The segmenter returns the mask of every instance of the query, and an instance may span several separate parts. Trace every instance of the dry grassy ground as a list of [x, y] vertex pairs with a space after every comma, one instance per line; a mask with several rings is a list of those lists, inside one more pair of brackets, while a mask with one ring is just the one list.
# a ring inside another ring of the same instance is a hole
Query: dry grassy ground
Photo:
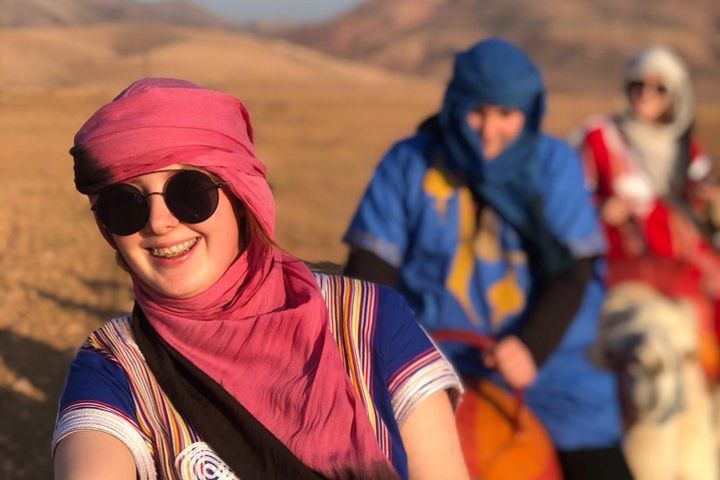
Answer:
[[[117, 85], [105, 87], [5, 91], [0, 93], [0, 142], [3, 146], [0, 164], [0, 336], [0, 479], [37, 479], [50, 477], [49, 445], [57, 401], [69, 361], [84, 337], [100, 322], [130, 307], [131, 299], [126, 278], [114, 264], [112, 254], [95, 229], [86, 201], [73, 191], [71, 161], [67, 153], [74, 132], [91, 112], [117, 94]], [[259, 83], [221, 85], [245, 100], [255, 120], [259, 154], [269, 167], [269, 178], [278, 199], [279, 243], [305, 259], [343, 261], [345, 249], [338, 241], [376, 161], [394, 138], [411, 132], [419, 119], [433, 111], [441, 94], [441, 85], [416, 81], [393, 81], [366, 84], [342, 83], [277, 84]], [[574, 98], [558, 98], [550, 104], [549, 130], [564, 133], [587, 115], [610, 108], [611, 102]], [[716, 155], [720, 154], [720, 106], [705, 106], [700, 113], [701, 133]]]

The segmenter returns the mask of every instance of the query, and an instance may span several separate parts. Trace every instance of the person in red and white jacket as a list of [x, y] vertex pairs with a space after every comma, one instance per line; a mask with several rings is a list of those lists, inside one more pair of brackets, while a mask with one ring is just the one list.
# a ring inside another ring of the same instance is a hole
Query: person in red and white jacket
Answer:
[[[593, 119], [585, 127], [581, 148], [590, 186], [594, 190], [602, 218], [607, 230], [610, 258], [625, 258], [647, 253], [664, 256], [683, 257], [688, 236], [702, 236], [707, 232], [677, 232], [678, 226], [672, 218], [675, 211], [689, 223], [686, 228], [699, 226], [699, 210], [717, 197], [717, 188], [707, 181], [712, 165], [711, 159], [702, 150], [693, 134], [694, 98], [688, 72], [678, 58], [667, 50], [656, 47], [641, 52], [630, 62], [625, 75], [626, 110], [618, 115]], [[707, 238], [696, 238], [696, 242], [703, 243]]]
[[[720, 188], [709, 180], [713, 162], [702, 150], [693, 132], [695, 100], [688, 70], [676, 55], [663, 47], [653, 47], [642, 51], [629, 61], [624, 76], [624, 110], [619, 114], [591, 119], [582, 130], [579, 145], [590, 189], [594, 192], [596, 204], [606, 233], [610, 291], [608, 305], [618, 303], [613, 295], [628, 296], [627, 282], [638, 282], [653, 289], [659, 296], [672, 301], [691, 305], [696, 315], [681, 326], [697, 336], [697, 349], [687, 361], [695, 362], [699, 373], [701, 365], [710, 381], [720, 378], [720, 359], [715, 328], [720, 310], [720, 258], [713, 245], [714, 232], [712, 214], [720, 205]], [[678, 459], [674, 465], [683, 468], [669, 441], [667, 451], [661, 455], [643, 440], [651, 437], [660, 438], [663, 425], [637, 427], [637, 415], [629, 422], [628, 410], [623, 408], [629, 428], [626, 449], [629, 463], [637, 479], [657, 478], [657, 468], [671, 473], [675, 468], [660, 462], [645, 461], [647, 456]], [[682, 369], [650, 360], [651, 366], [642, 365], [642, 344], [653, 336], [664, 335], [671, 340], [678, 332], [659, 332], [661, 323], [660, 319], [649, 329], [640, 341], [635, 338], [622, 344], [626, 363], [610, 365], [617, 370], [621, 380], [621, 395], [633, 401], [632, 387], [623, 392], [622, 377], [653, 368]], [[677, 410], [669, 409], [662, 422], [686, 408], [691, 395], [708, 395], [703, 381], [699, 382], [698, 392], [689, 392], [690, 381], [679, 377]], [[717, 466], [714, 461], [686, 478], [716, 478]], [[608, 330], [601, 338], [617, 337], [617, 325], [607, 318], [600, 328]], [[698, 428], [709, 429], [709, 412], [695, 411]], [[646, 293], [629, 312], [640, 312], [649, 297]], [[603, 345], [608, 351], [619, 346]]]

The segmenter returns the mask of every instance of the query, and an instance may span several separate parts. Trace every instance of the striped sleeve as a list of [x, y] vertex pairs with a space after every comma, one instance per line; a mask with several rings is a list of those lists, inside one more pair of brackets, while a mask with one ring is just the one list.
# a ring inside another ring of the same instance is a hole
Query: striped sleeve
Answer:
[[81, 431], [97, 431], [109, 434], [123, 442], [133, 455], [140, 479], [148, 479], [155, 478], [155, 469], [151, 451], [151, 444], [138, 426], [131, 389], [126, 375], [117, 363], [104, 354], [84, 346], [73, 360], [59, 404], [59, 410], [52, 440], [52, 455], [60, 442], [73, 433]]
[[140, 480], [155, 478], [155, 468], [149, 442], [141, 432], [136, 424], [122, 412], [110, 405], [90, 401], [74, 403], [60, 413], [55, 428], [52, 441], [52, 450], [53, 456], [58, 444], [69, 435], [81, 431], [96, 431], [106, 433], [123, 442], [130, 451], [134, 459]]
[[415, 322], [413, 314], [405, 301], [399, 294], [388, 288], [382, 288], [378, 311], [378, 341], [385, 360], [386, 372], [386, 380], [395, 416], [399, 426], [403, 425], [417, 405], [438, 391], [449, 390], [453, 398], [462, 391], [461, 383], [454, 369], [435, 346], [421, 327]]

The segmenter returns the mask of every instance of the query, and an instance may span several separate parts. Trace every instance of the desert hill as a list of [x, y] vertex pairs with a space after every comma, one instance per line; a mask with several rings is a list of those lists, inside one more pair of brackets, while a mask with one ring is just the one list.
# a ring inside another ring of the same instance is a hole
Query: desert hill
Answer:
[[498, 35], [511, 39], [527, 50], [545, 71], [551, 85], [566, 90], [602, 89], [605, 84], [614, 88], [625, 58], [641, 46], [658, 43], [670, 45], [684, 55], [698, 76], [707, 77], [709, 85], [720, 80], [720, 3], [716, 0], [660, 0], [651, 2], [618, 0], [485, 0], [369, 0], [345, 15], [324, 23], [301, 28], [289, 35], [291, 39], [329, 53], [351, 59], [364, 61], [394, 69], [443, 77], [448, 75], [452, 54], [485, 36]]
[[188, 0], [165, 0], [149, 3], [140, 3], [133, 0], [3, 0], [2, 5], [2, 15], [0, 15], [0, 27], [44, 26], [53, 25], [77, 25], [112, 21], [116, 22], [137, 21], [166, 22], [201, 26], [221, 26], [223, 21], [206, 10]]
[[375, 67], [358, 64], [330, 57], [319, 52], [278, 39], [260, 38], [253, 35], [221, 29], [212, 29], [156, 23], [106, 23], [83, 26], [35, 27], [0, 29], [0, 89], [19, 87], [50, 87], [110, 83], [121, 85], [142, 76], [177, 76], [210, 85], [218, 85], [240, 82], [287, 82], [291, 83], [333, 80], [363, 83], [385, 80], [394, 76]]

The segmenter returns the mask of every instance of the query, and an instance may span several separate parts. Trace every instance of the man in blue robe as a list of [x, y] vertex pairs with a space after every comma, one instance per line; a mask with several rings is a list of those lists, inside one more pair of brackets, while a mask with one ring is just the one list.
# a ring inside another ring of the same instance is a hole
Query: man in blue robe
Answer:
[[448, 329], [491, 335], [497, 342], [493, 351], [483, 357], [469, 347], [450, 344], [440, 345], [462, 375], [489, 377], [502, 386], [524, 389], [527, 403], [546, 427], [558, 451], [566, 479], [631, 479], [620, 449], [622, 431], [614, 377], [592, 366], [586, 351], [595, 339], [598, 316], [604, 296], [602, 256], [605, 246], [576, 153], [562, 141], [541, 132], [546, 92], [539, 72], [527, 56], [508, 41], [489, 38], [456, 57], [454, 72], [439, 113], [424, 122], [416, 134], [395, 144], [379, 164], [343, 240], [351, 246], [346, 274], [392, 285], [405, 295], [418, 319], [429, 332]]

